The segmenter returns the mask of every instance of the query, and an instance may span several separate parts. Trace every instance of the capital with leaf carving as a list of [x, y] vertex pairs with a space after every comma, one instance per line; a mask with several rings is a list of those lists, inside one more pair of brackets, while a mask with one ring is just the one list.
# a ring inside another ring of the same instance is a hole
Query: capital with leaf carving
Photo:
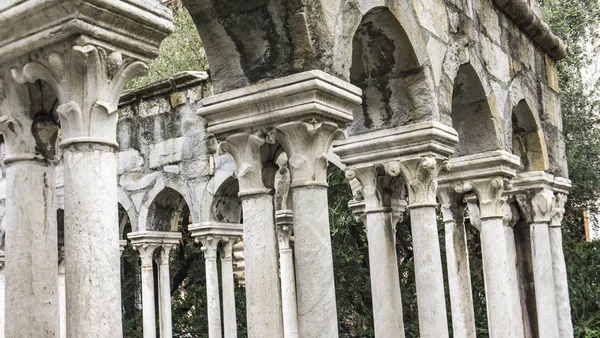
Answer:
[[436, 207], [437, 203], [436, 198], [438, 182], [437, 183], [438, 175], [443, 166], [445, 159], [433, 156], [424, 156], [386, 163], [386, 172], [392, 176], [397, 176], [401, 175], [408, 184], [409, 208], [424, 207]]
[[21, 68], [14, 71], [15, 78], [19, 83], [34, 82], [38, 80], [42, 80], [50, 84], [56, 93], [60, 104], [56, 111], [60, 117], [62, 141], [63, 146], [73, 143], [87, 142], [98, 143], [116, 147], [116, 126], [118, 117], [116, 113], [120, 96], [124, 86], [130, 79], [147, 74], [147, 66], [142, 62], [121, 52], [90, 44], [84, 44], [74, 41], [43, 48], [31, 54], [33, 58]]

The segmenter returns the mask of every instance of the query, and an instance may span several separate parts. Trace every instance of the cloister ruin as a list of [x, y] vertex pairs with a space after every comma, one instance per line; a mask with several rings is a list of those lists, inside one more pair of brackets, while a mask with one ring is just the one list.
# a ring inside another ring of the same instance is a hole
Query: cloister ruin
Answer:
[[[123, 94], [126, 82], [147, 72], [146, 63], [158, 55], [160, 43], [173, 29], [171, 12], [157, 0], [0, 0], [0, 131], [2, 135], [2, 180], [4, 248], [0, 333], [7, 337], [122, 338], [119, 252], [129, 241], [141, 255], [144, 338], [172, 337], [168, 258], [181, 236], [175, 225], [182, 205], [189, 207], [192, 233], [203, 248], [206, 261], [209, 337], [237, 338], [232, 276], [240, 272], [245, 280], [248, 338], [338, 338], [334, 275], [327, 201], [327, 167], [343, 168], [354, 192], [350, 207], [367, 231], [375, 333], [378, 338], [405, 337], [395, 240], [397, 223], [409, 211], [413, 241], [420, 337], [476, 337], [465, 229], [466, 219], [481, 232], [489, 337], [573, 337], [565, 262], [562, 250], [561, 221], [570, 184], [565, 156], [556, 63], [567, 55], [564, 44], [549, 30], [537, 0], [287, 0], [182, 0], [197, 26], [210, 66], [210, 73], [193, 71]], [[436, 209], [440, 207], [444, 221], [447, 272], [442, 269]], [[157, 267], [159, 293], [154, 293], [153, 259]], [[445, 300], [444, 273], [447, 277], [450, 305]], [[157, 297], [159, 320], [154, 317]]]

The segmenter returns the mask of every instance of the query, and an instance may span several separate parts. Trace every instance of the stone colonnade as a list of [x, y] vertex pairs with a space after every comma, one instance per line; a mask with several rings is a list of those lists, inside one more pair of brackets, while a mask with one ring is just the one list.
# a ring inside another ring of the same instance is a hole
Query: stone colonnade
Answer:
[[[209, 336], [211, 338], [237, 338], [237, 333], [236, 311], [235, 300], [235, 289], [233, 267], [233, 247], [235, 242], [242, 238], [243, 233], [242, 224], [206, 222], [199, 224], [194, 224], [189, 226], [189, 230], [197, 242], [202, 244], [206, 265], [206, 287], [207, 291]], [[218, 252], [221, 264], [221, 274], [222, 300], [219, 295], [219, 280], [217, 262], [217, 254]], [[223, 305], [223, 319], [221, 319], [221, 302]]]
[[161, 338], [172, 337], [171, 294], [169, 267], [169, 259], [170, 251], [179, 244], [182, 237], [181, 233], [177, 232], [143, 231], [128, 233], [128, 237], [133, 247], [139, 252], [141, 261], [143, 329], [144, 338], [156, 338], [156, 323], [154, 265], [155, 261], [158, 269], [158, 278], [159, 330]]

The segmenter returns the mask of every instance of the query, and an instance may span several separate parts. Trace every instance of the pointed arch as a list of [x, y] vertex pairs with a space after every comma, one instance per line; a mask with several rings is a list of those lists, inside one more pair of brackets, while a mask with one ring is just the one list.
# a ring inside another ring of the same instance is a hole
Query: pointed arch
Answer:
[[544, 171], [549, 169], [549, 161], [543, 132], [537, 122], [530, 106], [526, 100], [522, 99], [518, 104], [513, 107], [511, 117], [512, 153], [521, 159], [521, 164], [520, 171]]

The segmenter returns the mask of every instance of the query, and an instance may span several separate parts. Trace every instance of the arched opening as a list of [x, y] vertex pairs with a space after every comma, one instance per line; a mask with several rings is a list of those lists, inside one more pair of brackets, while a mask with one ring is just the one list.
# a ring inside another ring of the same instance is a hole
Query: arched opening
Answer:
[[59, 250], [61, 250], [64, 246], [64, 217], [64, 210], [62, 209], [57, 209], [57, 226], [58, 246]]
[[227, 223], [242, 223], [242, 207], [241, 200], [238, 196], [239, 190], [239, 183], [237, 179], [233, 177], [228, 177], [221, 185], [215, 193], [211, 206], [211, 216], [217, 221]]
[[454, 82], [454, 86], [452, 104], [452, 126], [458, 132], [459, 138], [459, 142], [454, 156], [461, 156], [502, 149], [501, 134], [498, 127], [498, 119], [496, 115], [493, 111], [480, 79], [472, 65], [465, 64], [460, 67]]
[[[132, 231], [131, 223], [128, 215], [126, 210], [125, 209], [122, 204], [118, 203], [118, 217], [119, 231], [120, 239], [125, 239], [127, 234], [128, 233]], [[126, 231], [126, 226], [128, 226], [128, 232], [124, 232]]]
[[520, 171], [542, 171], [548, 169], [548, 162], [543, 137], [531, 109], [525, 100], [521, 100], [513, 109], [512, 114], [512, 153], [521, 159]]
[[166, 187], [155, 197], [150, 206], [148, 212], [146, 229], [154, 231], [178, 231], [179, 225], [180, 213], [186, 203], [184, 197], [174, 189]]
[[352, 49], [352, 64], [350, 70], [350, 82], [363, 90], [363, 105], [354, 112], [354, 123], [349, 130], [350, 134], [360, 134], [375, 130], [389, 128], [429, 120], [435, 110], [432, 90], [428, 82], [425, 70], [419, 63], [409, 38], [402, 26], [388, 8], [382, 7], [376, 7], [365, 14], [354, 35]]

